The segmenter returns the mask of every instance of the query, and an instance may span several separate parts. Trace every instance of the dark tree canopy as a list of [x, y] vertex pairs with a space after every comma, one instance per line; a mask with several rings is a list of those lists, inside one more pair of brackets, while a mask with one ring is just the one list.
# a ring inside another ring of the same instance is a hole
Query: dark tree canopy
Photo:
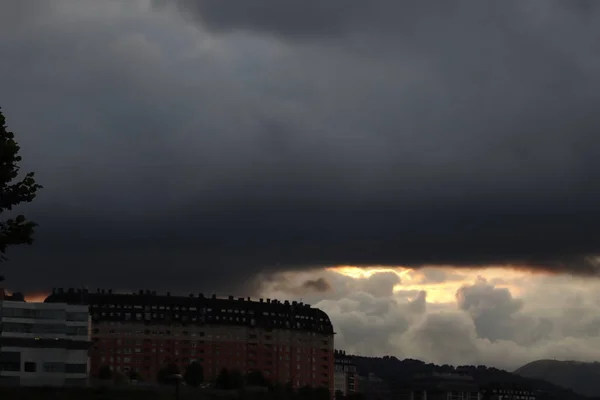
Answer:
[[234, 369], [230, 371], [229, 376], [229, 389], [239, 389], [243, 388], [244, 384], [244, 377], [241, 371], [236, 369]]
[[244, 385], [244, 378], [242, 374], [239, 370], [232, 370], [230, 371], [224, 368], [220, 372], [215, 382], [215, 386], [220, 389], [225, 389], [229, 390], [236, 389], [241, 389]]
[[97, 374], [97, 378], [101, 380], [107, 381], [112, 379], [113, 375], [112, 371], [109, 366], [105, 365], [103, 365], [98, 369]]
[[366, 400], [366, 398], [364, 394], [360, 393], [351, 393], [346, 396], [345, 397], [346, 400]]
[[136, 370], [131, 370], [128, 375], [129, 380], [132, 381], [141, 381], [142, 379], [142, 377], [140, 373]]
[[185, 371], [184, 376], [184, 381], [189, 385], [193, 387], [198, 387], [203, 381], [204, 376], [203, 375], [203, 368], [201, 364], [197, 362], [193, 362], [188, 365]]
[[229, 381], [229, 371], [225, 368], [220, 371], [220, 372], [215, 381], [215, 384], [216, 388], [221, 389], [228, 389]]
[[180, 374], [180, 371], [178, 367], [175, 363], [169, 363], [164, 367], [159, 370], [157, 376], [157, 381], [162, 384], [173, 384], [177, 382], [174, 376]]
[[296, 397], [300, 400], [331, 400], [329, 389], [325, 387], [312, 387], [307, 385], [298, 389]]
[[269, 383], [267, 379], [266, 379], [260, 370], [254, 369], [248, 373], [246, 377], [246, 381], [247, 385], [252, 386], [268, 387]]
[[36, 224], [28, 220], [21, 214], [10, 217], [5, 220], [3, 214], [21, 203], [31, 202], [35, 198], [37, 190], [42, 187], [35, 182], [33, 171], [26, 174], [19, 180], [20, 170], [19, 164], [21, 160], [19, 153], [20, 148], [14, 138], [14, 134], [7, 128], [5, 118], [0, 108], [0, 262], [6, 261], [6, 251], [10, 245], [31, 244], [33, 240], [33, 235]]
[[128, 376], [124, 373], [120, 371], [113, 371], [112, 378], [113, 383], [118, 384], [125, 384], [130, 381], [129, 380]]

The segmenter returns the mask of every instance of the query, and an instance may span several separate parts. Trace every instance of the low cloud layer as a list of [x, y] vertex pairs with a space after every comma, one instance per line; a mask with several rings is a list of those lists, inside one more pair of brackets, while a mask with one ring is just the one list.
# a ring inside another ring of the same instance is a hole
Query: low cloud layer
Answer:
[[[412, 271], [406, 275], [406, 281], [397, 285], [393, 292], [381, 297], [372, 292], [371, 282], [384, 282], [383, 277], [396, 272], [377, 272], [368, 277], [354, 278], [333, 271], [321, 272], [317, 277], [330, 283], [331, 289], [328, 293], [305, 293], [303, 299], [324, 310], [329, 314], [336, 332], [336, 347], [351, 353], [374, 356], [391, 355], [401, 358], [414, 358], [441, 364], [484, 364], [512, 370], [534, 360], [545, 359], [596, 361], [600, 358], [600, 303], [597, 295], [599, 283], [558, 276], [553, 277], [533, 276], [520, 271], [505, 275], [505, 283], [499, 286], [473, 272], [457, 273], [460, 279], [443, 283], [423, 283], [423, 275], [437, 270], [428, 268], [422, 272]], [[266, 296], [284, 297], [297, 295], [268, 284], [261, 291]], [[435, 293], [436, 288], [449, 293], [451, 298], [441, 301], [428, 299], [428, 293]], [[415, 285], [422, 288], [407, 296], [407, 289], [414, 289]]]
[[[232, 4], [224, 1], [68, 0], [4, 0], [0, 7], [0, 103], [22, 146], [25, 168], [35, 170], [45, 189], [27, 211], [40, 225], [36, 245], [10, 252], [11, 262], [2, 266], [12, 288], [38, 290], [53, 285], [79, 285], [248, 294], [257, 291], [259, 280], [282, 271], [316, 269], [332, 265], [451, 265], [464, 267], [512, 264], [538, 270], [597, 275], [596, 265], [589, 257], [600, 253], [597, 231], [600, 220], [599, 162], [595, 150], [599, 143], [600, 60], [596, 47], [600, 32], [599, 10], [595, 3], [579, 1], [472, 1], [444, 2], [400, 1], [331, 1], [317, 5], [294, 1], [257, 1]], [[471, 298], [464, 313], [490, 311]], [[365, 290], [377, 302], [392, 289]], [[481, 318], [470, 315], [475, 331], [482, 335]], [[446, 323], [433, 317], [422, 324]], [[507, 336], [510, 325], [498, 331]]]

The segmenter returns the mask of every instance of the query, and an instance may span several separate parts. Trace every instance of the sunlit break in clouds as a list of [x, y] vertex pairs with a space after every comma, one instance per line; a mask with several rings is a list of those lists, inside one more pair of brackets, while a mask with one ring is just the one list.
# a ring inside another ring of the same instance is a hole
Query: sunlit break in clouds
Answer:
[[516, 271], [501, 267], [481, 269], [453, 269], [448, 267], [443, 269], [433, 267], [429, 268], [414, 269], [403, 267], [363, 267], [339, 266], [326, 269], [333, 272], [356, 279], [367, 279], [377, 274], [384, 273], [396, 274], [400, 282], [394, 285], [394, 292], [400, 295], [407, 294], [407, 299], [411, 299], [411, 293], [417, 293], [424, 290], [427, 294], [427, 302], [432, 303], [452, 303], [456, 301], [456, 294], [460, 287], [484, 277], [498, 288], [510, 289], [512, 293], [517, 295], [522, 291], [515, 283], [531, 277], [531, 273], [524, 271]]
[[[594, 346], [600, 345], [595, 320], [600, 317], [600, 284], [595, 280], [552, 274], [544, 274], [499, 267], [480, 269], [450, 268], [363, 267], [339, 266], [320, 271], [284, 273], [263, 284], [262, 295], [267, 297], [300, 299], [328, 311], [337, 333], [336, 344], [348, 351], [369, 355], [393, 354], [400, 357], [412, 357], [440, 363], [490, 364], [510, 369], [539, 358], [595, 360], [600, 354]], [[455, 348], [469, 349], [468, 357], [463, 350], [453, 352]], [[440, 338], [435, 332], [445, 332], [446, 336]]]

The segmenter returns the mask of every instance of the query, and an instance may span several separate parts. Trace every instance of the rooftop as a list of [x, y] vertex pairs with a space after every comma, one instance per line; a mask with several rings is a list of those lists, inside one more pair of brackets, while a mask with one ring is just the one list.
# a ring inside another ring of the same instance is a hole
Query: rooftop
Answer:
[[70, 304], [89, 304], [93, 321], [137, 321], [147, 323], [215, 324], [257, 326], [276, 329], [293, 329], [313, 331], [325, 334], [333, 334], [333, 327], [327, 314], [321, 310], [300, 302], [261, 298], [257, 301], [247, 298], [229, 296], [225, 298], [218, 297], [214, 294], [207, 298], [201, 293], [197, 295], [177, 296], [167, 293], [163, 295], [151, 290], [140, 290], [134, 293], [118, 293], [111, 290], [97, 289], [95, 293], [84, 289], [65, 289], [59, 288], [53, 290], [51, 295], [46, 298], [45, 302], [64, 302]]

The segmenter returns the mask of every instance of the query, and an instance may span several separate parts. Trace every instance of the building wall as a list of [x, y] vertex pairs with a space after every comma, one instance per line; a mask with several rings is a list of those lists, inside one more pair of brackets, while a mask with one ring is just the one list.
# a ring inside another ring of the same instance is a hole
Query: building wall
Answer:
[[90, 338], [89, 323], [89, 311], [87, 306], [74, 306], [56, 303], [52, 304], [0, 301], [1, 322], [0, 333], [2, 344], [0, 351], [0, 360], [5, 364], [0, 374], [3, 378], [22, 385], [61, 386], [66, 384], [81, 385], [86, 384], [89, 371], [88, 347]]
[[334, 391], [340, 391], [345, 396], [352, 393], [356, 393], [358, 390], [358, 375], [356, 371], [356, 366], [351, 356], [346, 355], [346, 352], [336, 350], [334, 353]]
[[273, 330], [269, 332], [263, 329], [233, 326], [175, 327], [171, 325], [149, 325], [133, 323], [101, 322], [93, 325], [92, 332], [93, 347], [90, 351], [92, 375], [102, 366], [107, 365], [115, 370], [126, 373], [137, 370], [145, 380], [155, 380], [159, 369], [172, 362], [178, 365], [182, 372], [190, 362], [197, 361], [203, 365], [205, 380], [214, 380], [223, 368], [231, 370], [236, 369], [243, 373], [258, 369], [270, 380], [276, 382], [291, 382], [294, 387], [311, 386], [330, 386], [333, 339], [309, 332], [298, 332], [283, 330]]
[[346, 373], [342, 371], [338, 371], [336, 370], [334, 374], [334, 391], [336, 392], [341, 391], [344, 396], [347, 395]]
[[[19, 371], [2, 371], [3, 376], [20, 378], [20, 384], [24, 386], [45, 386], [84, 385], [87, 383], [88, 371], [88, 356], [86, 350], [51, 349], [45, 348], [39, 349], [35, 348], [17, 347], [2, 347], [3, 352], [19, 352], [21, 357]], [[82, 365], [85, 369], [78, 373], [65, 373], [65, 365], [81, 367]], [[35, 363], [35, 371], [30, 372], [26, 370], [26, 363]]]
[[351, 356], [346, 355], [346, 353], [342, 351], [334, 351], [334, 364], [335, 376], [334, 381], [335, 391], [341, 391], [344, 396], [358, 391], [358, 378], [356, 366], [353, 361]]
[[327, 315], [322, 311], [301, 303], [242, 299], [195, 296], [183, 297], [157, 294], [145, 290], [135, 294], [112, 294], [111, 290], [92, 293], [58, 289], [45, 302], [84, 302], [90, 305], [93, 345], [90, 352], [92, 375], [105, 365], [125, 373], [135, 370], [146, 380], [154, 380], [161, 368], [172, 362], [178, 365], [182, 372], [189, 363], [196, 360], [203, 365], [205, 380], [214, 380], [223, 368], [236, 369], [243, 373], [259, 369], [271, 382], [290, 383], [296, 388], [304, 386], [324, 386], [333, 391], [334, 380], [333, 355], [333, 328]]

